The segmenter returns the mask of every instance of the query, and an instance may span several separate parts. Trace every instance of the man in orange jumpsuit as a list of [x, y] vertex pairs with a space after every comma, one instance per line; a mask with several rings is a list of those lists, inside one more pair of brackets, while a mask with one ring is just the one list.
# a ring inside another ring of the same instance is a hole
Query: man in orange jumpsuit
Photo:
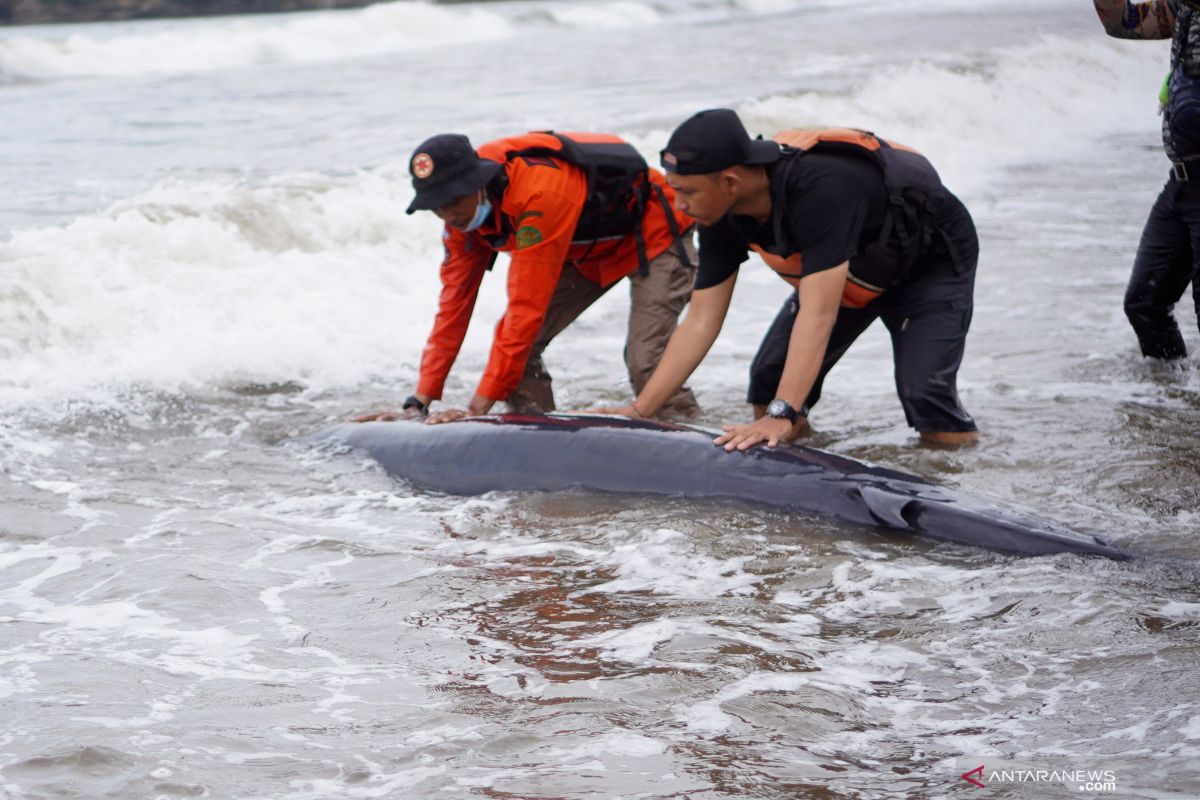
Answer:
[[[631, 307], [625, 359], [634, 392], [640, 391], [656, 367], [691, 291], [695, 253], [690, 236], [691, 220], [673, 207], [674, 194], [659, 171], [647, 168], [636, 151], [613, 135], [531, 133], [485, 143], [476, 152], [465, 135], [441, 134], [419, 145], [409, 162], [416, 196], [407, 211], [432, 210], [444, 223], [445, 257], [441, 266], [442, 289], [433, 329], [423, 353], [417, 390], [403, 403], [403, 411], [356, 416], [357, 421], [427, 415], [430, 403], [442, 396], [445, 380], [461, 348], [483, 277], [500, 251], [512, 253], [507, 282], [508, 306], [497, 327], [486, 367], [466, 410], [444, 410], [428, 418], [431, 423], [486, 413], [500, 400], [516, 412], [554, 411], [551, 379], [541, 358], [549, 342], [623, 277], [631, 278]], [[669, 413], [692, 414], [699, 409], [690, 389], [681, 386], [665, 407]], [[613, 156], [640, 164], [626, 174], [613, 164]]]

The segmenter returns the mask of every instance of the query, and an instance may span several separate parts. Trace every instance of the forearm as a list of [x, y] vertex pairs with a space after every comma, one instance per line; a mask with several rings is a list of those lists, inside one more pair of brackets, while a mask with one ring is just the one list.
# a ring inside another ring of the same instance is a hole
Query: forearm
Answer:
[[823, 309], [806, 313], [802, 306], [791, 331], [783, 374], [775, 396], [788, 402], [793, 408], [800, 409], [803, 405], [816, 382], [822, 365], [832, 329], [837, 318], [837, 309]]
[[1159, 39], [1172, 38], [1175, 26], [1175, 14], [1167, 0], [1093, 0], [1094, 7], [1107, 34], [1116, 38], [1131, 39]]
[[849, 266], [847, 261], [839, 266], [818, 272], [801, 280], [798, 291], [799, 310], [792, 327], [784, 369], [775, 395], [798, 409], [803, 405], [816, 381], [823, 363], [830, 336], [838, 315]]

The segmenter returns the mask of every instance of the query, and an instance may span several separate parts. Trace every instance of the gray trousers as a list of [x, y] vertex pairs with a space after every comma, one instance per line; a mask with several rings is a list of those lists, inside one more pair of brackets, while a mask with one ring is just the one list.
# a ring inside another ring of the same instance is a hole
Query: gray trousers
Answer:
[[[648, 275], [633, 273], [630, 277], [630, 314], [624, 358], [633, 392], [640, 393], [660, 361], [666, 345], [689, 298], [694, 280], [694, 272], [675, 253], [675, 244], [649, 262]], [[505, 401], [512, 411], [527, 413], [548, 412], [556, 409], [552, 388], [552, 379], [543, 362], [543, 351], [557, 335], [616, 284], [604, 287], [584, 277], [572, 263], [568, 262], [564, 266], [541, 329], [533, 346], [520, 383]], [[690, 415], [698, 413], [699, 407], [691, 390], [684, 385], [664, 406], [659, 414]], [[696, 253], [689, 236], [684, 241], [692, 263], [696, 264]]]

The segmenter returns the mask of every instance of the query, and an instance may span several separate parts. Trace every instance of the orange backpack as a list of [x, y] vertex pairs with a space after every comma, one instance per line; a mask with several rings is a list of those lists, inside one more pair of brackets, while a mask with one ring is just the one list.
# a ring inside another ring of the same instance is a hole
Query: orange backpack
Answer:
[[[843, 296], [843, 306], [862, 307], [904, 279], [909, 273], [935, 232], [930, 215], [944, 199], [946, 191], [934, 166], [915, 149], [883, 139], [868, 131], [849, 128], [787, 129], [772, 137], [783, 146], [784, 158], [797, 158], [808, 152], [842, 154], [869, 159], [880, 169], [888, 195], [889, 205], [878, 240], [866, 246], [852, 261], [846, 289]], [[783, 215], [776, 215], [775, 247], [786, 252], [791, 249], [781, 222]]]

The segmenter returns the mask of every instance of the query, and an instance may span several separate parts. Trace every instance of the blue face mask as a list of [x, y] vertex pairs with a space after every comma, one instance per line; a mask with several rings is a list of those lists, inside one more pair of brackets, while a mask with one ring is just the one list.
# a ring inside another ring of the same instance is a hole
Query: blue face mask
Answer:
[[483, 193], [479, 202], [478, 202], [476, 211], [471, 221], [465, 226], [464, 230], [469, 231], [473, 231], [479, 227], [490, 218], [493, 208], [489, 198]]

